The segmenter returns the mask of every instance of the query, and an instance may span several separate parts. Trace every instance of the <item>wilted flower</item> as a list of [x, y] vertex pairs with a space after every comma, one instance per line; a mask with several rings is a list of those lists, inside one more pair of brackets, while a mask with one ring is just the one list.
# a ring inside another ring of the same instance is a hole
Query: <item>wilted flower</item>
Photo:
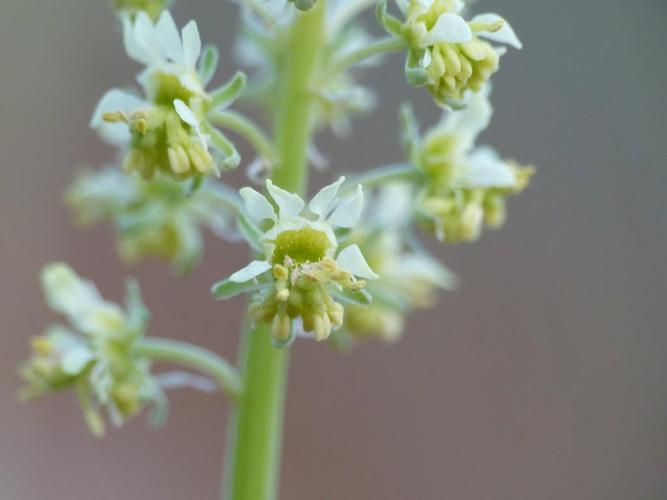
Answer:
[[399, 36], [404, 37], [410, 47], [406, 64], [406, 75], [410, 83], [420, 86], [426, 85], [437, 101], [443, 104], [458, 105], [468, 91], [478, 92], [498, 68], [499, 60], [505, 48], [495, 48], [487, 40], [507, 44], [519, 49], [523, 47], [508, 22], [497, 14], [488, 13], [478, 15], [468, 22], [461, 15], [464, 5], [462, 0], [403, 0], [397, 2], [406, 19], [400, 28], [395, 25], [399, 22], [386, 13], [386, 9], [381, 11], [385, 26]]
[[230, 142], [207, 122], [207, 115], [211, 108], [229, 104], [215, 101], [203, 88], [208, 76], [215, 69], [196, 67], [202, 50], [197, 24], [193, 20], [185, 26], [180, 34], [170, 13], [164, 11], [155, 25], [146, 13], [140, 12], [135, 19], [123, 18], [124, 46], [129, 57], [147, 66], [138, 78], [147, 97], [143, 99], [124, 90], [113, 89], [102, 97], [92, 117], [91, 126], [100, 130], [101, 135], [111, 142], [129, 149], [124, 160], [124, 170], [137, 172], [147, 179], [151, 179], [158, 171], [180, 180], [213, 173], [219, 174], [219, 166], [214, 159], [211, 146], [223, 157], [221, 164], [224, 168], [236, 167], [239, 161], [238, 155]]
[[240, 202], [238, 195], [224, 186], [213, 181], [206, 181], [197, 190], [187, 190], [181, 183], [159, 174], [149, 183], [137, 175], [124, 175], [116, 169], [108, 168], [98, 172], [81, 175], [68, 191], [67, 201], [79, 222], [86, 225], [106, 220], [111, 222], [117, 234], [117, 244], [120, 255], [129, 263], [153, 256], [164, 258], [170, 262], [180, 271], [188, 270], [198, 261], [203, 251], [202, 229], [207, 228], [222, 236], [231, 235], [233, 231], [233, 213]]
[[70, 327], [50, 326], [43, 336], [33, 339], [33, 356], [21, 367], [21, 373], [28, 384], [22, 391], [22, 397], [33, 398], [57, 390], [75, 386], [88, 425], [93, 433], [100, 436], [104, 431], [104, 420], [100, 411], [104, 409], [113, 424], [118, 425], [140, 412], [147, 403], [154, 403], [159, 414], [164, 412], [166, 400], [161, 388], [151, 374], [149, 361], [136, 353], [135, 347], [147, 328], [148, 314], [141, 300], [137, 286], [132, 282], [128, 283], [127, 310], [102, 299], [94, 285], [81, 279], [65, 264], [50, 264], [42, 272], [42, 283], [47, 301], [53, 310], [64, 315], [70, 322]]
[[345, 307], [345, 331], [355, 339], [377, 338], [387, 341], [397, 340], [403, 332], [406, 315], [415, 309], [430, 307], [433, 303], [438, 289], [453, 289], [456, 285], [456, 279], [450, 271], [422, 249], [411, 248], [407, 241], [406, 230], [410, 220], [413, 208], [414, 189], [409, 184], [397, 183], [384, 186], [374, 201], [368, 205], [361, 223], [350, 233], [349, 240], [358, 244], [370, 265], [381, 277], [377, 280], [369, 283], [366, 289], [373, 299], [371, 304], [364, 306], [350, 304]]
[[478, 93], [470, 95], [466, 109], [450, 113], [437, 125], [420, 138], [410, 113], [405, 114], [408, 147], [412, 162], [424, 173], [426, 181], [418, 199], [418, 211], [423, 223], [435, 232], [439, 239], [449, 242], [472, 241], [479, 237], [484, 224], [494, 228], [500, 227], [505, 221], [505, 197], [519, 193], [525, 188], [534, 171], [533, 167], [522, 167], [512, 161], [503, 160], [489, 147], [475, 147], [476, 136], [488, 126], [492, 112], [487, 88]]
[[334, 298], [347, 294], [354, 296], [362, 290], [367, 283], [362, 279], [374, 279], [378, 277], [367, 264], [358, 246], [354, 244], [340, 250], [335, 228], [353, 229], [359, 218], [364, 203], [360, 185], [352, 197], [341, 200], [337, 194], [344, 180], [342, 176], [338, 181], [320, 190], [306, 207], [305, 202], [298, 196], [276, 186], [269, 180], [265, 185], [278, 210], [260, 193], [250, 188], [244, 188], [239, 192], [244, 200], [248, 216], [255, 226], [256, 241], [262, 248], [265, 259], [254, 261], [214, 287], [213, 293], [221, 299], [245, 291], [255, 292], [250, 309], [251, 318], [257, 322], [271, 323], [273, 336], [278, 343], [285, 343], [291, 340], [293, 333], [293, 320], [300, 318], [304, 332], [311, 332], [317, 340], [327, 339], [332, 329], [342, 326], [344, 313], [343, 306]]

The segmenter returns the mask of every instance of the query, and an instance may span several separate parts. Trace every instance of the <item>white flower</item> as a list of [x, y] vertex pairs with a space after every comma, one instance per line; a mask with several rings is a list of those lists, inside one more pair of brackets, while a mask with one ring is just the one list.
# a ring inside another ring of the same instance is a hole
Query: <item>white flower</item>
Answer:
[[164, 11], [155, 25], [145, 12], [139, 13], [134, 20], [127, 16], [123, 18], [123, 38], [126, 52], [129, 57], [138, 62], [147, 66], [138, 79], [147, 88], [152, 74], [159, 72], [177, 77], [183, 86], [195, 94], [203, 94], [203, 90], [197, 71], [197, 61], [201, 53], [202, 44], [196, 22], [190, 21], [179, 33], [173, 18], [169, 11]]
[[[253, 261], [243, 269], [233, 274], [228, 280], [238, 283], [245, 283], [270, 270], [277, 262], [273, 262], [278, 238], [288, 232], [295, 232], [293, 245], [308, 245], [311, 240], [296, 234], [306, 228], [312, 229], [314, 234], [324, 235], [326, 239], [321, 257], [332, 257], [336, 252], [338, 244], [334, 228], [353, 228], [361, 214], [363, 203], [363, 193], [360, 185], [351, 198], [342, 200], [337, 195], [345, 179], [341, 177], [338, 181], [320, 190], [313, 198], [308, 206], [308, 212], [305, 211], [306, 204], [299, 196], [275, 186], [269, 179], [265, 183], [270, 196], [277, 207], [277, 212], [269, 200], [254, 189], [246, 187], [240, 190], [249, 217], [259, 225], [269, 220], [273, 224], [262, 236], [262, 242], [265, 246], [266, 260]], [[341, 268], [360, 278], [375, 279], [379, 277], [370, 269], [357, 245], [351, 245], [342, 250], [336, 258], [336, 264]], [[298, 251], [318, 255], [320, 248], [299, 248]]]

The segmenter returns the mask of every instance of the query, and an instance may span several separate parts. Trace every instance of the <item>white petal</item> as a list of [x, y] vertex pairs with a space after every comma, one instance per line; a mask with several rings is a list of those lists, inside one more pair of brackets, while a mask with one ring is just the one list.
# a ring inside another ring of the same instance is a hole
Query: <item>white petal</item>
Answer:
[[490, 86], [486, 84], [481, 91], [469, 94], [467, 96], [465, 109], [458, 111], [449, 113], [446, 118], [444, 127], [451, 133], [459, 136], [463, 136], [468, 143], [465, 147], [471, 147], [475, 140], [478, 134], [488, 127], [493, 113], [493, 109], [489, 100]]
[[297, 195], [289, 192], [274, 185], [271, 180], [267, 180], [266, 183], [267, 189], [271, 196], [278, 206], [280, 218], [292, 218], [298, 216], [305, 206], [305, 202]]
[[461, 180], [464, 185], [475, 188], [506, 188], [514, 186], [516, 182], [515, 173], [498, 155], [495, 151], [487, 147], [480, 147], [471, 154], [468, 159], [468, 167]]
[[426, 45], [432, 45], [438, 43], [465, 43], [472, 40], [472, 32], [469, 26], [461, 16], [449, 13], [444, 13], [439, 16], [434, 27], [429, 31], [424, 40]]
[[155, 42], [160, 48], [161, 54], [167, 57], [173, 61], [180, 61], [183, 57], [183, 49], [178, 29], [174, 20], [169, 11], [165, 10], [161, 15], [154, 29], [156, 39]]
[[42, 272], [42, 285], [48, 304], [54, 311], [62, 313], [74, 320], [79, 319], [103, 303], [98, 291], [91, 282], [83, 280], [66, 264], [56, 263], [45, 267]]
[[194, 127], [199, 127], [199, 121], [190, 107], [181, 100], [179, 99], [175, 99], [173, 104], [176, 111], [180, 118], [185, 122], [190, 125]]
[[255, 190], [249, 187], [244, 187], [239, 192], [245, 204], [246, 210], [251, 218], [256, 221], [260, 222], [267, 219], [275, 220], [276, 214], [273, 205], [261, 194]]
[[196, 66], [196, 64], [201, 52], [201, 40], [197, 25], [195, 21], [190, 21], [182, 30], [182, 39], [184, 63], [187, 68], [194, 70]]
[[124, 16], [122, 20], [123, 26], [123, 40], [125, 51], [130, 58], [136, 61], [147, 65], [151, 63], [152, 57], [151, 52], [147, 50], [145, 41], [146, 37], [144, 33], [147, 31], [152, 31], [152, 24], [150, 19], [145, 12], [140, 12], [133, 22], [129, 16]]
[[337, 181], [321, 189], [312, 199], [309, 205], [310, 210], [321, 218], [326, 217], [331, 209], [336, 199], [336, 196], [342, 184], [345, 180], [345, 177], [341, 176]]
[[372, 210], [371, 216], [376, 218], [381, 225], [390, 228], [398, 228], [406, 225], [412, 216], [414, 203], [414, 194], [410, 184], [401, 182], [395, 182], [383, 186], [375, 203]]
[[362, 186], [358, 185], [354, 197], [350, 200], [343, 201], [333, 212], [327, 220], [332, 226], [347, 228], [353, 227], [359, 219], [363, 208], [363, 193]]
[[97, 105], [90, 122], [91, 128], [96, 128], [105, 123], [103, 119], [103, 115], [108, 112], [124, 111], [128, 114], [139, 109], [147, 107], [146, 103], [136, 96], [128, 92], [118, 89], [112, 89], [102, 97]]
[[160, 60], [160, 47], [161, 39], [153, 25], [152, 20], [143, 10], [137, 16], [134, 22], [132, 36], [134, 40], [135, 49], [142, 55], [142, 59], [137, 60], [149, 66], [154, 64]]
[[401, 256], [399, 266], [401, 275], [407, 280], [418, 280], [427, 282], [444, 289], [452, 289], [456, 287], [457, 283], [457, 279], [455, 275], [439, 262], [427, 255], [413, 254]]
[[236, 272], [230, 276], [229, 280], [236, 283], [244, 283], [253, 279], [271, 269], [272, 265], [266, 261], [254, 261], [242, 269]]
[[94, 356], [90, 350], [84, 346], [80, 345], [73, 348], [65, 354], [62, 363], [62, 368], [65, 373], [69, 375], [78, 375], [81, 371], [89, 362], [94, 360]]
[[522, 44], [509, 23], [497, 14], [491, 13], [486, 13], [475, 16], [472, 20], [472, 23], [494, 24], [498, 21], [504, 21], [504, 24], [500, 30], [493, 32], [479, 32], [478, 36], [486, 38], [490, 40], [509, 45], [517, 49], [522, 49]]
[[358, 246], [355, 244], [347, 247], [341, 251], [336, 260], [336, 263], [342, 268], [361, 278], [372, 279], [378, 279], [379, 277], [370, 267], [363, 256]]

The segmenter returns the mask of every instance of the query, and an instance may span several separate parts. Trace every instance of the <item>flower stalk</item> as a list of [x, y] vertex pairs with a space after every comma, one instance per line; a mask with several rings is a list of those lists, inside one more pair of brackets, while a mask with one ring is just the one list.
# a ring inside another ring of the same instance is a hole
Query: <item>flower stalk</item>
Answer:
[[[245, 388], [231, 419], [226, 466], [227, 484], [222, 496], [228, 500], [275, 500], [278, 495], [279, 471], [282, 428], [289, 357], [289, 350], [274, 347], [270, 339], [270, 326], [260, 325], [243, 332], [240, 357], [243, 383]], [[313, 108], [314, 98], [309, 88], [315, 76], [324, 32], [325, 0], [320, 0], [315, 7], [299, 16], [290, 29], [287, 45], [288, 58], [279, 76], [280, 90], [274, 124], [274, 136], [281, 161], [275, 169], [272, 177], [276, 185], [291, 192], [304, 195], [308, 181], [307, 152], [312, 136], [314, 123]]]
[[136, 348], [137, 354], [157, 362], [165, 362], [177, 364], [183, 367], [196, 370], [213, 379], [216, 383], [226, 394], [234, 399], [238, 399], [242, 391], [242, 386], [240, 378], [235, 368], [223, 358], [208, 350], [192, 344], [161, 338], [144, 338]]

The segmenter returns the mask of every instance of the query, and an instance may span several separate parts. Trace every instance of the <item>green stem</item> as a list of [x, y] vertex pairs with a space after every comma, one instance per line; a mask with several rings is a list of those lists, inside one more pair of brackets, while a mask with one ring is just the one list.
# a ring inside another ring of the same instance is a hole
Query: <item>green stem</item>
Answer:
[[[245, 331], [242, 339], [241, 362], [244, 391], [231, 421], [226, 463], [228, 483], [224, 500], [274, 500], [278, 498], [279, 469], [283, 417], [289, 356], [288, 350], [275, 348], [270, 339], [270, 326], [260, 325]], [[281, 162], [274, 168], [273, 179], [278, 186], [295, 193], [305, 194], [308, 178], [307, 150], [313, 134], [313, 95], [310, 91], [317, 68], [324, 30], [325, 0], [319, 0], [314, 8], [298, 16], [290, 30], [286, 41], [284, 66], [280, 69], [274, 128], [275, 141]]]
[[242, 137], [261, 155], [272, 162], [277, 162], [278, 157], [274, 146], [271, 141], [258, 126], [241, 114], [231, 111], [222, 111], [220, 112], [213, 112], [209, 114], [209, 119], [217, 125], [231, 130], [237, 133]]
[[340, 60], [335, 62], [332, 67], [327, 70], [326, 76], [336, 75], [344, 71], [353, 65], [373, 57], [391, 52], [400, 52], [406, 49], [406, 43], [403, 39], [395, 37], [387, 37], [374, 42], [367, 46], [361, 48], [349, 54]]
[[359, 183], [365, 188], [371, 188], [391, 182], [418, 182], [423, 179], [423, 173], [408, 162], [374, 168], [349, 177], [339, 193], [342, 195], [352, 193]]
[[237, 372], [226, 360], [216, 354], [201, 347], [187, 343], [161, 338], [144, 338], [137, 347], [137, 354], [145, 356], [154, 361], [174, 363], [200, 372], [210, 377], [228, 394], [236, 399], [241, 395], [242, 387], [241, 381]]

